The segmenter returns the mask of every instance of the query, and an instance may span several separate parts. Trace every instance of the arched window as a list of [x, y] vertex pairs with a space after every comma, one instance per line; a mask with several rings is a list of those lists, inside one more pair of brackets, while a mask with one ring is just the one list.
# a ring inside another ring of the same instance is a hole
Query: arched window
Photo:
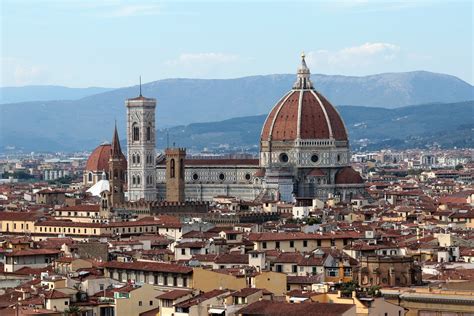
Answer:
[[170, 178], [175, 178], [175, 160], [173, 159], [171, 159], [170, 164]]
[[137, 154], [136, 159], [137, 160], [137, 164], [140, 164], [140, 156], [141, 155]]
[[90, 171], [88, 174], [88, 181], [91, 182], [92, 182], [92, 174]]
[[136, 162], [136, 157], [134, 153], [132, 156], [132, 163], [135, 164]]
[[136, 184], [136, 180], [135, 176], [132, 176], [132, 184], [135, 185]]
[[140, 185], [141, 180], [140, 176], [137, 176], [137, 185]]
[[149, 141], [151, 140], [151, 128], [149, 125], [146, 130], [146, 140]]
[[140, 139], [140, 137], [139, 132], [140, 134], [139, 128], [136, 123], [134, 125], [133, 123], [132, 132], [133, 135], [132, 136], [133, 141], [139, 141]]

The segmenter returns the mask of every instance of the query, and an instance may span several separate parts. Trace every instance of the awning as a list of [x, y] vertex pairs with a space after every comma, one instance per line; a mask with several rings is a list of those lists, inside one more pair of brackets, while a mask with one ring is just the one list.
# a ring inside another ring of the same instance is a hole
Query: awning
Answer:
[[223, 314], [225, 311], [225, 309], [211, 308], [208, 311], [209, 314]]

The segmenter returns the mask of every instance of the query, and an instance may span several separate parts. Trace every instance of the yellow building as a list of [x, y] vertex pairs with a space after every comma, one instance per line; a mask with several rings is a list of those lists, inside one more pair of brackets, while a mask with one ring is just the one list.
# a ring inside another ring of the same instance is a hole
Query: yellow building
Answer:
[[354, 232], [337, 232], [333, 231], [329, 233], [305, 233], [301, 232], [289, 233], [283, 232], [275, 233], [271, 232], [263, 233], [253, 233], [249, 234], [249, 240], [254, 242], [254, 250], [261, 251], [272, 249], [279, 249], [286, 252], [290, 252], [301, 251], [299, 252], [311, 251], [317, 248], [324, 247], [335, 247], [341, 250], [346, 246], [352, 243], [352, 241], [363, 237], [360, 233]]
[[222, 288], [220, 289], [239, 290], [248, 286], [247, 284], [245, 276], [235, 276], [230, 274], [226, 274], [200, 268], [193, 268], [193, 288], [206, 292], [212, 290]]
[[382, 290], [382, 293], [386, 300], [398, 305], [408, 310], [405, 316], [434, 315], [442, 315], [465, 316], [474, 314], [474, 293], [471, 291], [465, 291], [443, 290], [427, 288], [401, 288], [403, 289], [391, 290]]
[[142, 313], [158, 308], [158, 301], [157, 296], [163, 293], [163, 292], [156, 290], [152, 285], [148, 284], [143, 284], [142, 286], [125, 291], [118, 291], [114, 293], [115, 315], [139, 316]]

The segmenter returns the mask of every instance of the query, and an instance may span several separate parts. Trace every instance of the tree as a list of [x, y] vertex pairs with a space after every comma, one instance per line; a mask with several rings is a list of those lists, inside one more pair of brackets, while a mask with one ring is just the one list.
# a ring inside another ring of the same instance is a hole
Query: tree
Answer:
[[64, 315], [67, 316], [79, 316], [82, 311], [78, 306], [71, 306], [66, 310], [64, 311]]
[[352, 292], [356, 290], [358, 287], [357, 283], [356, 283], [353, 281], [348, 281], [350, 282], [346, 282], [341, 285], [341, 293], [347, 295], [352, 294]]
[[377, 297], [381, 295], [380, 288], [379, 286], [370, 286], [372, 287], [368, 288], [367, 293], [372, 296], [375, 297]]

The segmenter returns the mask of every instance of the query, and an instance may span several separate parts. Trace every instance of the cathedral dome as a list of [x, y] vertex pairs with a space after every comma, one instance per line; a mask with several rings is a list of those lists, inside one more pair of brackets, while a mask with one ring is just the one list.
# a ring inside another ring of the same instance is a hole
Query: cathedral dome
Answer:
[[273, 108], [268, 116], [262, 129], [261, 138], [262, 141], [293, 141], [298, 139], [307, 140], [332, 139], [338, 141], [347, 141], [348, 139], [346, 130], [343, 122], [339, 114], [333, 105], [322, 95], [314, 89], [310, 80], [310, 72], [305, 62], [304, 55], [302, 55], [302, 64], [298, 71], [297, 80], [292, 90], [285, 94]]
[[111, 144], [105, 143], [99, 146], [92, 152], [87, 161], [86, 166], [86, 171], [109, 171], [109, 160], [111, 155], [111, 151], [112, 147]]

